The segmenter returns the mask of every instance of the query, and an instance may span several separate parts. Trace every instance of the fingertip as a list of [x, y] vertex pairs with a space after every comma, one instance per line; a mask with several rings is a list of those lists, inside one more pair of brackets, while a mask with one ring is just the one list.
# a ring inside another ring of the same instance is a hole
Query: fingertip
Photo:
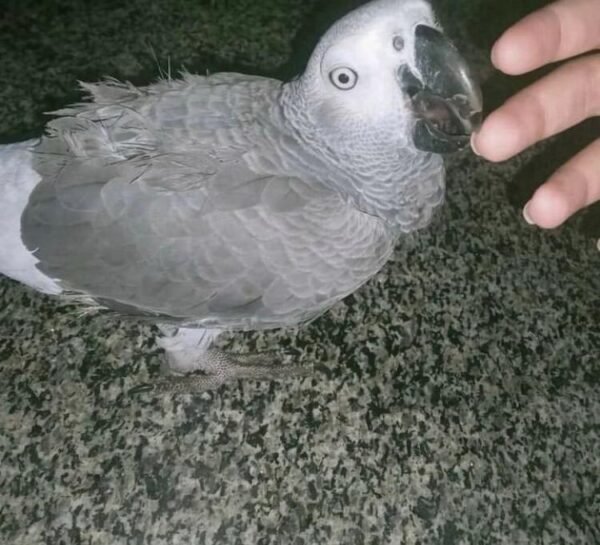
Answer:
[[526, 222], [530, 225], [535, 225], [535, 221], [533, 220], [529, 211], [529, 207], [530, 203], [528, 202], [524, 207], [522, 213], [523, 216]]
[[519, 68], [523, 55], [523, 51], [519, 49], [519, 43], [514, 38], [510, 28], [498, 39], [492, 48], [491, 55], [491, 61], [496, 68], [509, 75], [515, 75], [520, 73]]
[[478, 156], [482, 156], [478, 149], [476, 141], [478, 136], [478, 133], [474, 133], [471, 135], [470, 144], [471, 148], [474, 154]]
[[474, 152], [492, 162], [499, 162], [507, 160], [521, 150], [521, 128], [517, 122], [509, 115], [503, 111], [495, 111], [484, 122], [479, 132], [474, 134], [471, 139], [471, 146]]
[[555, 22], [547, 10], [541, 9], [525, 17], [504, 32], [492, 47], [491, 59], [495, 67], [509, 75], [519, 75], [534, 70], [550, 60], [546, 52], [548, 48], [548, 42], [554, 43], [553, 37], [555, 33]]
[[492, 62], [496, 68], [509, 75], [521, 75], [535, 68], [538, 63], [537, 59], [539, 47], [536, 36], [532, 34], [530, 30], [524, 24], [525, 20], [510, 28], [501, 35], [492, 48], [491, 57]]
[[558, 227], [575, 212], [572, 208], [568, 198], [560, 189], [555, 187], [551, 184], [545, 184], [536, 191], [531, 199], [524, 208], [524, 213], [531, 223], [545, 229], [550, 229]]

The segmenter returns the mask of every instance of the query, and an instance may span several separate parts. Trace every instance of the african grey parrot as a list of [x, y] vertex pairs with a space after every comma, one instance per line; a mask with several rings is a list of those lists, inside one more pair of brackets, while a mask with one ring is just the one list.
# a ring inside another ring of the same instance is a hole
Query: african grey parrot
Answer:
[[211, 350], [209, 345], [221, 331], [293, 326], [315, 318], [374, 276], [388, 260], [400, 235], [425, 227], [444, 197], [444, 170], [440, 153], [464, 148], [481, 115], [481, 96], [464, 60], [444, 36], [425, 0], [374, 0], [343, 17], [321, 38], [302, 75], [288, 82], [233, 73], [199, 76], [186, 74], [141, 88], [111, 80], [82, 85], [92, 100], [58, 111], [42, 138], [0, 147], [0, 272], [38, 290], [156, 321], [166, 332], [159, 342], [166, 350], [170, 368], [181, 371], [204, 370], [194, 387], [202, 389], [239, 377], [272, 378], [279, 372], [260, 356], [243, 356]]

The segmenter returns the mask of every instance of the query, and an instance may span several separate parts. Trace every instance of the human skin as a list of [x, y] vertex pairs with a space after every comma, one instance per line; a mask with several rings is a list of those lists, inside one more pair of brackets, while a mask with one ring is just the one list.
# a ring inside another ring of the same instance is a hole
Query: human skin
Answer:
[[[600, 115], [600, 38], [600, 0], [559, 0], [530, 14], [505, 31], [492, 48], [491, 59], [496, 68], [509, 75], [518, 75], [526, 73], [553, 62], [571, 59], [549, 74], [512, 97], [486, 119], [480, 130], [472, 139], [473, 151], [489, 160], [496, 162], [507, 160], [537, 142], [560, 132], [588, 118]], [[556, 228], [577, 211], [600, 200], [600, 137], [577, 154], [555, 172], [534, 194], [522, 211], [527, 222], [543, 228]]]

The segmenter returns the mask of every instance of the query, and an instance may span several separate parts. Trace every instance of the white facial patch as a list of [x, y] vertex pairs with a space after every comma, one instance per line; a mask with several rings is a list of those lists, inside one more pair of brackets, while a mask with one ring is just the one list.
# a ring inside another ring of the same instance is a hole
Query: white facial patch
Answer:
[[[349, 116], [357, 120], [364, 119], [372, 123], [389, 116], [391, 111], [398, 115], [404, 100], [397, 79], [397, 72], [400, 66], [406, 62], [407, 53], [394, 48], [394, 35], [402, 36], [401, 32], [395, 33], [387, 29], [381, 31], [377, 26], [367, 32], [351, 35], [337, 42], [326, 51], [321, 62], [321, 75], [325, 99], [339, 114]], [[341, 76], [347, 80], [347, 73], [355, 77], [356, 81], [346, 89], [336, 81]]]

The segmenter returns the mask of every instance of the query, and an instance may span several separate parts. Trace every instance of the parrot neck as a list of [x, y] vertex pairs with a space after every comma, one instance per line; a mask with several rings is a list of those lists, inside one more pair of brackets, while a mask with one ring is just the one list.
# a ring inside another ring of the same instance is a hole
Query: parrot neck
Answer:
[[295, 155], [299, 177], [306, 178], [306, 174], [344, 197], [347, 202], [367, 214], [381, 218], [394, 230], [409, 232], [427, 226], [435, 209], [443, 202], [445, 185], [443, 161], [440, 156], [416, 150], [411, 142], [407, 142], [398, 137], [399, 129], [393, 125], [373, 131], [363, 125], [348, 123], [344, 130], [328, 131], [320, 119], [314, 119], [311, 115], [310, 101], [306, 97], [300, 80], [294, 80], [282, 86], [279, 99], [279, 105], [286, 131], [297, 141], [304, 153]]

